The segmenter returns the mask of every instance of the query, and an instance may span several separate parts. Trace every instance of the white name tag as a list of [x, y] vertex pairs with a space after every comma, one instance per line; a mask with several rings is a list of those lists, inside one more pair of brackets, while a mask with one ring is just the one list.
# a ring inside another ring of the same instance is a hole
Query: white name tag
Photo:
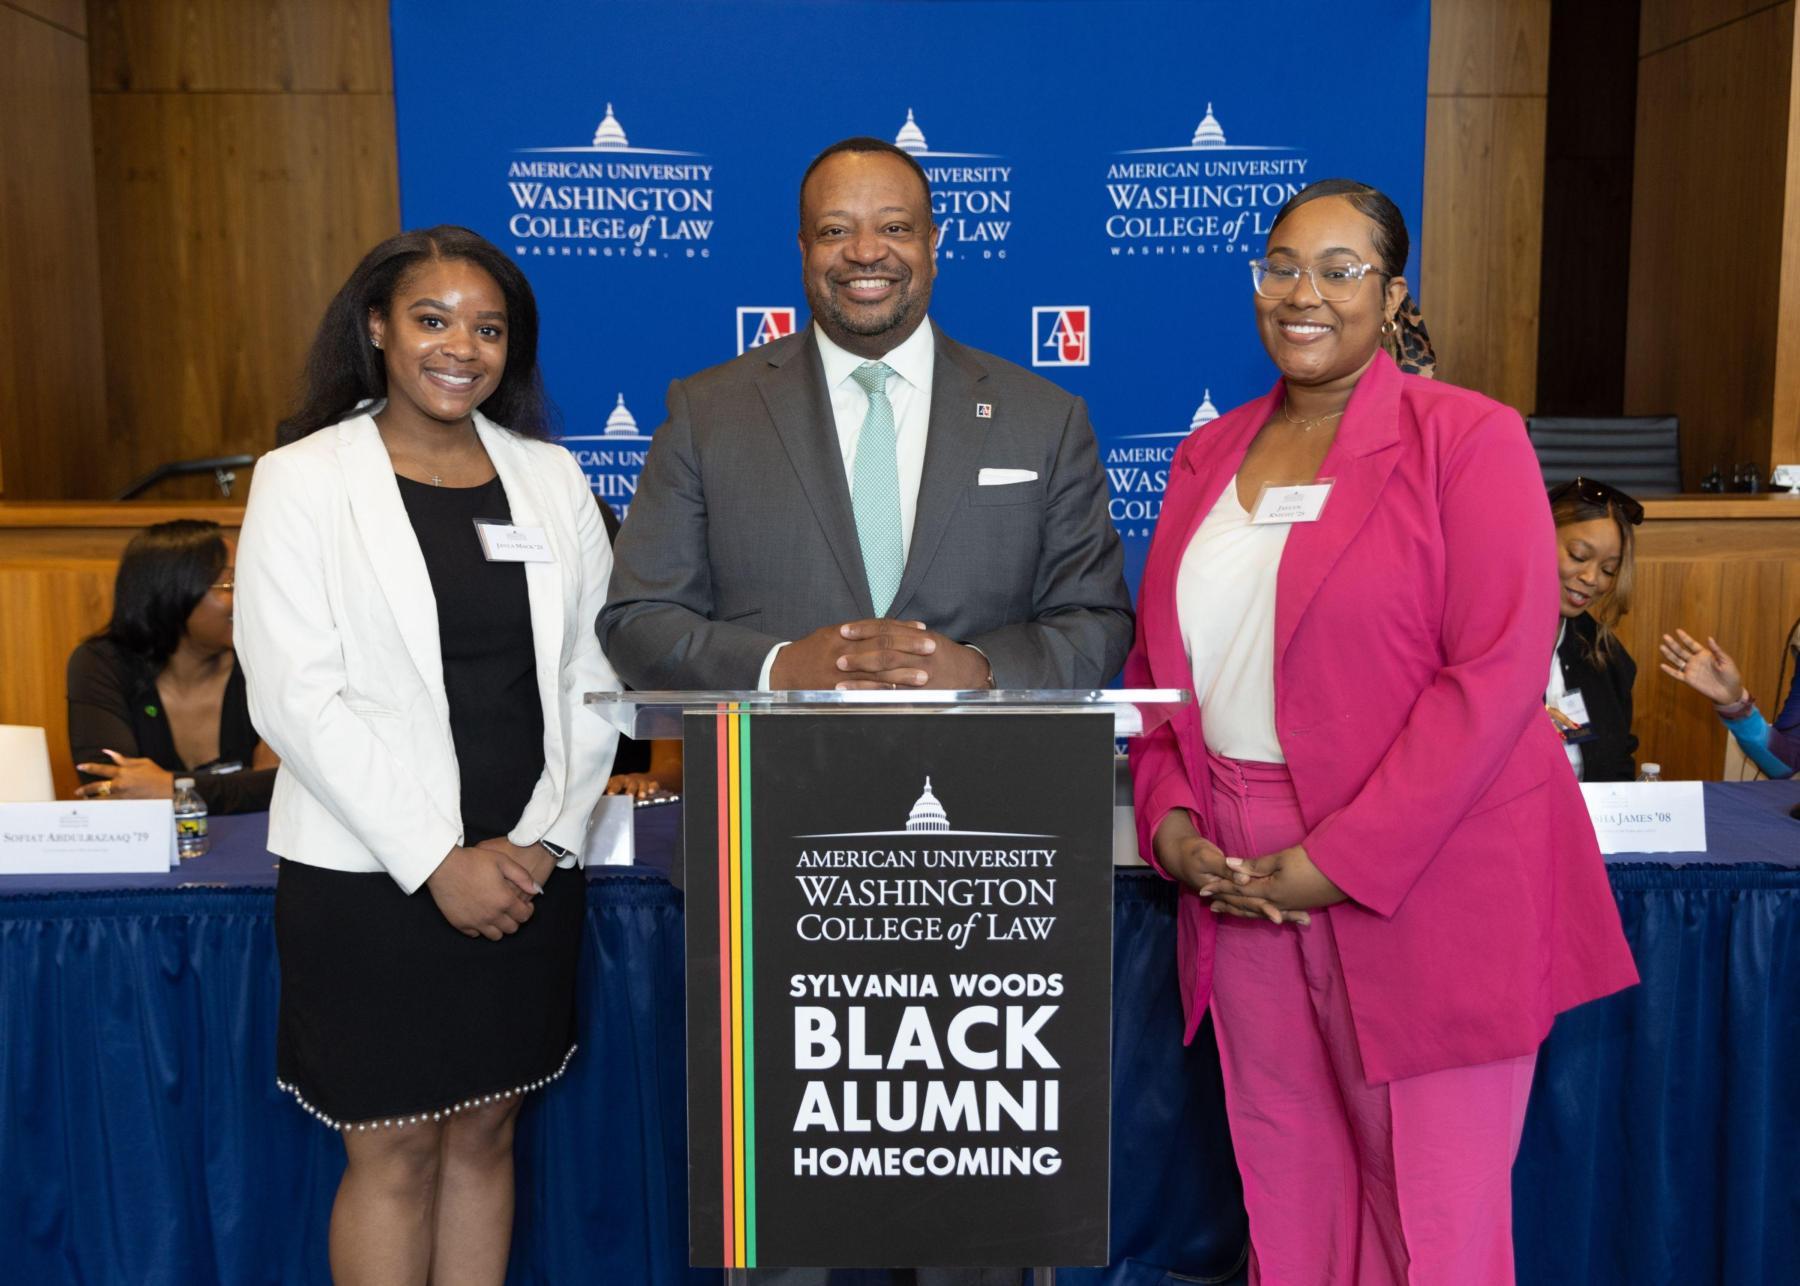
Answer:
[[549, 563], [554, 561], [544, 528], [477, 520], [475, 524], [486, 559], [491, 562], [532, 562]]
[[1318, 520], [1333, 484], [1328, 481], [1313, 484], [1285, 486], [1265, 485], [1252, 511], [1251, 524], [1256, 525], [1303, 523]]
[[83, 800], [79, 801], [0, 804], [0, 874], [33, 875], [167, 872], [173, 863], [174, 843], [173, 809], [171, 800]]
[[1571, 690], [1563, 693], [1554, 703], [1556, 709], [1577, 725], [1586, 725], [1589, 721], [1589, 714], [1580, 690]]
[[1695, 781], [1629, 783], [1582, 783], [1582, 789], [1602, 854], [1644, 852], [1705, 852], [1707, 848], [1702, 783]]

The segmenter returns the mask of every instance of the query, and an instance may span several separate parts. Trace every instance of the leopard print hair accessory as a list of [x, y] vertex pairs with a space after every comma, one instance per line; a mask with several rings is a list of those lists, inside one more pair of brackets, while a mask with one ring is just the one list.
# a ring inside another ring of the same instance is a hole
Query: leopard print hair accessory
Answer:
[[1403, 299], [1394, 317], [1394, 330], [1383, 337], [1382, 343], [1402, 372], [1435, 378], [1436, 357], [1432, 343], [1418, 306], [1409, 292]]

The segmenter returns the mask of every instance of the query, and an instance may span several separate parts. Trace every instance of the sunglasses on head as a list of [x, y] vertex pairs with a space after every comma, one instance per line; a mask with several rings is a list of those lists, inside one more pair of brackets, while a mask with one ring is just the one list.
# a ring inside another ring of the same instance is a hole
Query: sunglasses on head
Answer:
[[1548, 494], [1552, 504], [1571, 493], [1584, 502], [1600, 507], [1615, 506], [1629, 524], [1635, 526], [1641, 524], [1645, 511], [1641, 503], [1623, 491], [1610, 485], [1578, 475], [1572, 480], [1552, 488]]

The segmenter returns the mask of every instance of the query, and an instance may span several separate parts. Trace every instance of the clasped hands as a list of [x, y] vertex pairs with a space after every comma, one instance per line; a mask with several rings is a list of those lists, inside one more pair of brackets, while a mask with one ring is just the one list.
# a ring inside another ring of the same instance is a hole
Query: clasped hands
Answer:
[[1157, 860], [1168, 874], [1208, 900], [1211, 912], [1282, 923], [1310, 924], [1309, 911], [1345, 901], [1347, 897], [1312, 861], [1299, 844], [1253, 860], [1227, 857], [1220, 848], [1199, 835], [1186, 809], [1173, 809], [1159, 825], [1153, 839]]
[[557, 860], [540, 844], [520, 848], [501, 836], [467, 847], [455, 846], [428, 879], [426, 885], [445, 919], [467, 937], [486, 937], [494, 942], [517, 931], [534, 913], [533, 899], [543, 892], [543, 881], [549, 878]]
[[887, 619], [867, 619], [822, 627], [780, 649], [770, 673], [771, 689], [849, 690], [907, 688], [970, 690], [990, 687], [992, 675], [988, 660], [980, 652], [929, 629], [923, 622]]

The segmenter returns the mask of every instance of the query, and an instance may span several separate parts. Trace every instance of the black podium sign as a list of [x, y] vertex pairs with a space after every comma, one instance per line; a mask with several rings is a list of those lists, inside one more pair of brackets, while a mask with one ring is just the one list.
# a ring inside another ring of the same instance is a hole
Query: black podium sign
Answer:
[[1007, 711], [695, 714], [685, 717], [686, 875], [690, 1219], [692, 1263], [741, 1267], [1097, 1264], [1107, 1261], [1110, 1050], [1112, 714]]

